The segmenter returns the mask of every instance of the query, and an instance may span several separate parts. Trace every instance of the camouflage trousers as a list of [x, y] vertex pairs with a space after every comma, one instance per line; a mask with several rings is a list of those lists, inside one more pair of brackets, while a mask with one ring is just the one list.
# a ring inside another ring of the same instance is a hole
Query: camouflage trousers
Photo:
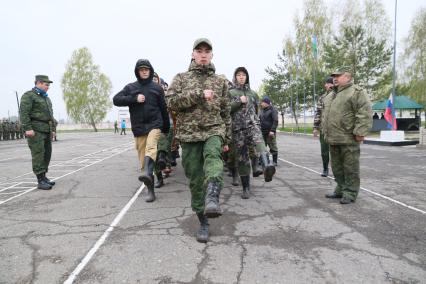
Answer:
[[335, 178], [337, 185], [335, 189], [335, 193], [340, 195], [345, 196], [353, 200], [356, 200], [360, 187], [360, 166], [359, 162], [360, 156], [360, 147], [359, 143], [354, 145], [330, 145], [330, 149], [331, 163], [333, 174]]
[[250, 148], [255, 155], [255, 157], [262, 153], [266, 151], [266, 148], [259, 129], [255, 127], [250, 127], [242, 130], [233, 132], [232, 137], [233, 142], [235, 149], [235, 159], [238, 165], [238, 172], [240, 176], [246, 176], [250, 174], [251, 164]]
[[197, 213], [202, 213], [204, 210], [204, 201], [208, 182], [214, 181], [218, 183], [221, 189], [223, 186], [223, 163], [221, 155], [222, 151], [222, 138], [219, 136], [211, 136], [206, 141], [194, 142], [181, 142], [182, 152], [182, 162], [185, 174], [185, 175], [189, 180], [189, 185], [191, 193], [191, 209]]
[[277, 154], [278, 154], [278, 151], [276, 139], [276, 134], [272, 136], [268, 135], [263, 135], [263, 138], [265, 145], [269, 147], [269, 150], [272, 155]]
[[320, 132], [320, 141], [321, 153], [322, 161], [325, 169], [326, 167], [327, 169], [329, 162], [329, 155], [330, 149], [329, 144], [325, 141], [324, 136], [322, 132]]
[[48, 172], [48, 167], [50, 162], [52, 150], [51, 137], [51, 133], [35, 132], [35, 136], [27, 138], [27, 142], [31, 152], [32, 160], [32, 166], [34, 174], [39, 174]]

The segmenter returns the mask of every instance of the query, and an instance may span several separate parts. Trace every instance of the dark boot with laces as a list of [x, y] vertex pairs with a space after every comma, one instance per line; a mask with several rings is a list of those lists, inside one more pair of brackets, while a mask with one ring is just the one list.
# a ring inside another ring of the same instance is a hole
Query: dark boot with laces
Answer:
[[45, 181], [43, 177], [43, 174], [37, 174], [37, 176], [36, 174], [38, 183], [37, 187], [38, 189], [47, 190], [53, 189], [52, 188], [52, 186]]
[[200, 227], [196, 234], [196, 239], [198, 242], [205, 243], [208, 241], [209, 235], [209, 225], [207, 217], [202, 213], [197, 213], [197, 217], [198, 217], [200, 223]]
[[205, 200], [205, 208], [204, 213], [207, 218], [214, 218], [218, 217], [222, 215], [222, 211], [219, 205], [219, 197], [221, 189], [218, 183], [216, 182], [211, 182], [213, 181], [209, 182], [207, 186], [207, 190]]

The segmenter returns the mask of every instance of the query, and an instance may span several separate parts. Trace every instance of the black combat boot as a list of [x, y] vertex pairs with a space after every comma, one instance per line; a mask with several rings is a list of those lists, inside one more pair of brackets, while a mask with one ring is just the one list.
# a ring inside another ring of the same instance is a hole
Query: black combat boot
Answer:
[[321, 175], [323, 177], [327, 177], [329, 173], [328, 167], [328, 163], [323, 163], [323, 171]]
[[232, 185], [234, 186], [238, 186], [239, 184], [238, 176], [238, 172], [237, 169], [233, 168], [231, 168], [230, 171], [232, 175]]
[[38, 184], [37, 188], [40, 189], [44, 190], [48, 190], [52, 189], [52, 186], [46, 182], [43, 178], [43, 174], [37, 174], [36, 177], [37, 175]]
[[45, 182], [52, 186], [56, 185], [55, 184], [55, 182], [50, 180], [51, 179], [47, 178], [46, 173], [41, 174], [43, 175], [43, 178]]
[[243, 199], [249, 199], [250, 197], [250, 177], [249, 175], [247, 176], [241, 176], [241, 182], [243, 187], [243, 191], [241, 197]]
[[149, 156], [145, 156], [144, 159], [145, 174], [139, 176], [139, 180], [144, 183], [147, 188], [147, 192], [145, 196], [145, 201], [148, 202], [152, 202], [155, 200], [154, 185], [154, 177], [153, 172], [154, 166], [154, 162]]
[[155, 183], [154, 187], [156, 188], [160, 188], [164, 185], [164, 181], [162, 172], [161, 171], [158, 173], [156, 173], [157, 181]]
[[159, 170], [161, 171], [165, 169], [167, 165], [167, 161], [166, 154], [164, 151], [159, 151], [157, 156], [157, 160], [156, 162]]
[[264, 175], [265, 182], [269, 182], [272, 181], [273, 176], [275, 173], [275, 166], [270, 162], [269, 157], [267, 152], [265, 152], [261, 154], [260, 157], [262, 163]]
[[198, 242], [205, 243], [208, 241], [209, 233], [209, 225], [207, 217], [202, 213], [197, 213], [197, 217], [198, 217], [200, 223], [200, 227], [196, 235], [196, 239]]
[[277, 164], [278, 158], [278, 153], [276, 153], [272, 155], [273, 159], [273, 164], [276, 168], [278, 164], [278, 162]]
[[251, 158], [252, 173], [253, 177], [258, 177], [258, 176], [263, 174], [263, 170], [259, 168], [259, 161], [258, 157], [254, 157], [256, 158]]
[[207, 190], [205, 200], [205, 206], [204, 213], [207, 218], [214, 218], [218, 217], [222, 215], [222, 213], [221, 209], [219, 205], [219, 197], [221, 189], [218, 183], [210, 181], [207, 186]]

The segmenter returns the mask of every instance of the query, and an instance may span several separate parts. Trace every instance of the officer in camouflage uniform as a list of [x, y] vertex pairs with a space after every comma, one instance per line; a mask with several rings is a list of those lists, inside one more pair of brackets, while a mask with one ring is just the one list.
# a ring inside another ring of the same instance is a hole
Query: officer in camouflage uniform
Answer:
[[[250, 172], [251, 162], [249, 154], [249, 147], [256, 147], [256, 152], [260, 153], [261, 161], [264, 168], [264, 177], [266, 182], [270, 182], [275, 172], [275, 167], [270, 163], [264, 142], [262, 138], [259, 119], [256, 113], [256, 102], [257, 94], [250, 88], [248, 71], [243, 67], [238, 67], [234, 73], [234, 83], [235, 87], [230, 91], [231, 101], [232, 133], [232, 140], [234, 144], [238, 163], [238, 170], [243, 188], [242, 199], [248, 199], [250, 195]], [[257, 159], [254, 164], [258, 164]]]
[[326, 194], [326, 198], [340, 198], [340, 204], [348, 204], [356, 201], [360, 186], [360, 168], [359, 164], [360, 152], [360, 144], [368, 133], [372, 125], [371, 108], [371, 104], [366, 92], [354, 84], [351, 69], [347, 67], [343, 67], [331, 74], [335, 86], [335, 90], [325, 98], [322, 125], [322, 129], [326, 141], [330, 146], [331, 166], [337, 185], [333, 193]]
[[191, 63], [187, 72], [177, 74], [173, 80], [166, 95], [167, 104], [170, 110], [175, 111], [177, 116], [176, 131], [176, 138], [180, 141], [182, 149], [182, 162], [186, 176], [189, 180], [189, 185], [191, 192], [191, 208], [195, 211], [200, 222], [200, 227], [196, 237], [198, 242], [207, 242], [209, 234], [208, 229], [209, 224], [207, 218], [219, 217], [222, 213], [219, 204], [219, 197], [223, 184], [223, 162], [221, 157], [222, 149], [227, 152], [230, 138], [230, 128], [231, 124], [230, 113], [230, 106], [227, 80], [220, 76], [215, 74], [215, 66], [211, 63], [212, 55], [212, 43], [206, 37], [194, 41]]
[[52, 81], [45, 75], [35, 75], [35, 87], [23, 95], [21, 99], [20, 116], [22, 125], [25, 132], [32, 157], [32, 163], [33, 171], [37, 177], [39, 189], [47, 190], [51, 189], [55, 182], [49, 180], [46, 176], [51, 157], [52, 147], [51, 137], [55, 132], [52, 104], [47, 92]]
[[321, 154], [323, 165], [323, 171], [321, 175], [323, 177], [327, 177], [329, 172], [328, 168], [329, 162], [329, 145], [325, 142], [323, 134], [321, 130], [321, 115], [324, 108], [324, 98], [332, 91], [333, 85], [333, 77], [328, 77], [326, 81], [324, 86], [326, 90], [326, 93], [319, 97], [315, 114], [314, 119], [313, 136], [317, 138], [319, 133], [320, 140]]

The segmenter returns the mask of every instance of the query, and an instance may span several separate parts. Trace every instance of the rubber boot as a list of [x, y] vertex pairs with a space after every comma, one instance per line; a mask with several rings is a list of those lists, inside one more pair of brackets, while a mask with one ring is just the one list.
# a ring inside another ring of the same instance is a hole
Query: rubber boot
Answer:
[[165, 169], [167, 165], [166, 153], [163, 151], [159, 151], [158, 153], [157, 160], [156, 162], [159, 170], [161, 171]]
[[144, 158], [144, 162], [146, 173], [140, 176], [139, 175], [139, 180], [144, 183], [147, 188], [147, 192], [145, 196], [145, 201], [148, 202], [152, 202], [155, 200], [154, 185], [154, 177], [153, 172], [154, 166], [154, 162], [149, 156], [145, 156]]
[[198, 217], [200, 223], [200, 227], [196, 235], [196, 239], [198, 242], [205, 243], [208, 241], [209, 235], [209, 225], [207, 217], [202, 213], [197, 213], [197, 217]]
[[43, 178], [43, 174], [37, 174], [37, 176], [36, 174], [38, 183], [37, 187], [38, 189], [47, 190], [53, 189], [52, 188], [52, 186], [46, 182]]
[[243, 199], [249, 199], [250, 197], [250, 176], [241, 176], [241, 182], [243, 187], [243, 191], [241, 197]]
[[273, 164], [276, 168], [278, 164], [278, 153], [276, 153], [272, 155], [273, 159]]
[[157, 181], [155, 183], [154, 187], [156, 188], [160, 188], [164, 185], [164, 181], [162, 172], [161, 171], [158, 173], [156, 173]]
[[50, 179], [46, 177], [46, 173], [41, 174], [43, 175], [43, 178], [45, 182], [52, 186], [56, 185], [55, 184], [55, 182], [50, 180]]
[[267, 152], [265, 152], [261, 154], [260, 157], [262, 163], [264, 175], [265, 182], [269, 182], [272, 181], [273, 176], [275, 173], [275, 166], [270, 162], [269, 157]]
[[238, 186], [239, 184], [238, 176], [238, 172], [237, 169], [233, 168], [231, 169], [230, 170], [230, 171], [232, 175], [232, 185], [234, 186]]
[[219, 197], [221, 189], [218, 183], [216, 182], [211, 182], [213, 181], [209, 182], [207, 186], [207, 190], [205, 200], [205, 204], [204, 215], [208, 218], [214, 218], [218, 217], [222, 215], [222, 213], [221, 209], [219, 205]]
[[259, 161], [258, 157], [254, 157], [256, 158], [251, 158], [252, 173], [253, 177], [258, 177], [258, 176], [263, 174], [263, 170], [259, 168]]

